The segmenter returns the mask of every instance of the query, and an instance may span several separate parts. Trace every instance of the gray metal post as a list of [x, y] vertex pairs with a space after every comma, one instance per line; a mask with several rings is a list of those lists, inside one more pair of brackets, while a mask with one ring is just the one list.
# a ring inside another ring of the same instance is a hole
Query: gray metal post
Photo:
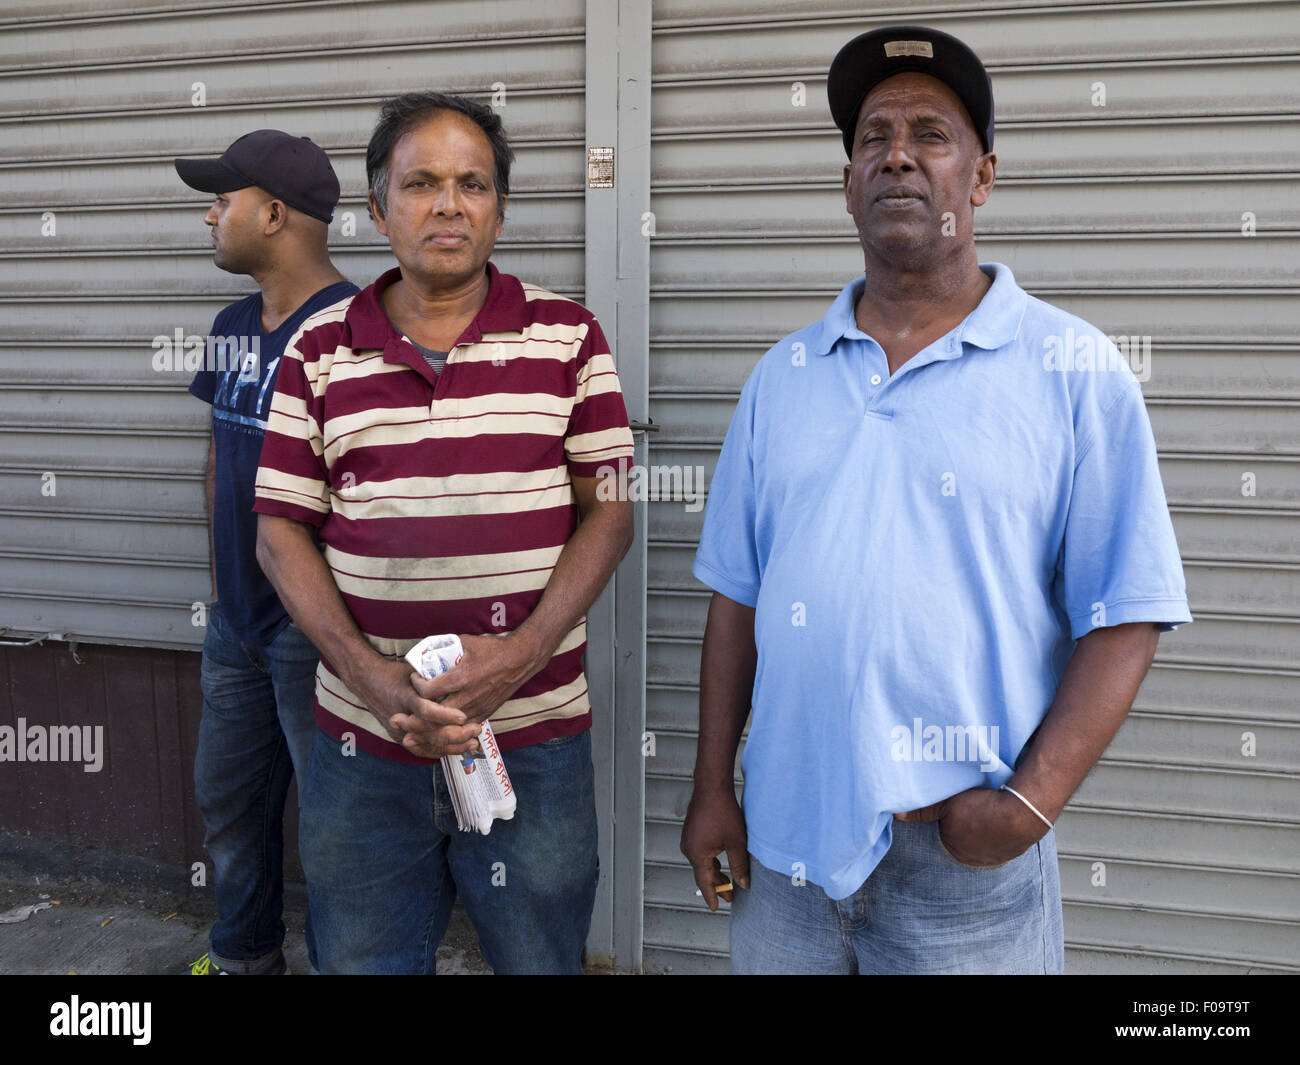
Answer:
[[[648, 422], [649, 239], [642, 235], [644, 212], [649, 211], [651, 0], [586, 0], [586, 141], [588, 148], [613, 148], [613, 187], [588, 187], [585, 200], [585, 302], [601, 322], [612, 345], [630, 420]], [[588, 675], [593, 707], [593, 735], [602, 873], [588, 946], [589, 957], [606, 959], [620, 969], [639, 970], [642, 958], [644, 842], [644, 766], [641, 743], [645, 727], [645, 667], [647, 508], [638, 502], [634, 543], [608, 588], [588, 614]], [[644, 434], [637, 433], [635, 462], [645, 464], [647, 448]]]

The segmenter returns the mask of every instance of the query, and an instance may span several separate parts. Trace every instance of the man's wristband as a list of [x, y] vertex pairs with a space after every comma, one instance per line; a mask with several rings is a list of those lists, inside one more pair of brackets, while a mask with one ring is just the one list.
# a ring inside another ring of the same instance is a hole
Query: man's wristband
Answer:
[[1003, 785], [1000, 790], [1009, 792], [1017, 798], [1035, 814], [1047, 827], [1050, 830], [1054, 827], [1052, 822], [1045, 817], [1031, 802], [1018, 792], [1006, 785]]

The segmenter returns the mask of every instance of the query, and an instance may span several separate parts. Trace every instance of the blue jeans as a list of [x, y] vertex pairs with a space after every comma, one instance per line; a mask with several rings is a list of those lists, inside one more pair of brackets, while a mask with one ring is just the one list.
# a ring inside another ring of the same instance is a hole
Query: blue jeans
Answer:
[[894, 821], [892, 846], [863, 886], [848, 898], [836, 902], [812, 882], [796, 887], [789, 872], [768, 869], [751, 856], [751, 888], [734, 892], [730, 924], [732, 973], [841, 974], [998, 973], [1011, 974], [1060, 974], [1063, 969], [1063, 933], [1058, 864], [1053, 832], [1009, 863], [980, 869], [958, 863], [941, 844], [937, 824]]
[[302, 799], [301, 850], [307, 882], [320, 973], [434, 973], [436, 951], [447, 928], [453, 902], [459, 893], [476, 929], [484, 958], [496, 973], [581, 973], [581, 952], [589, 930], [598, 875], [597, 828], [589, 731], [502, 753], [518, 802], [513, 820], [495, 821], [488, 836], [459, 831], [440, 763], [411, 766], [359, 751], [344, 755], [341, 742], [318, 729]]
[[[216, 602], [209, 611], [201, 668], [203, 704], [195, 766], [195, 795], [206, 829], [205, 843], [213, 866], [213, 889], [219, 917], [211, 932], [211, 954], [219, 966], [232, 972], [257, 972], [279, 961], [284, 935], [282, 919], [283, 873], [283, 814], [290, 781], [298, 765], [299, 793], [315, 725], [312, 711], [318, 651], [296, 625], [289, 623], [265, 649], [240, 643]], [[311, 952], [311, 926], [306, 937]]]

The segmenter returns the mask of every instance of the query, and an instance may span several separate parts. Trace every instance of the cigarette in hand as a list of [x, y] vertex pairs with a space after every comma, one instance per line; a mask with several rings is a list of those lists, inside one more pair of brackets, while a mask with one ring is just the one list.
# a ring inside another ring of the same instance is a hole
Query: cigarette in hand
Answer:
[[[714, 889], [716, 894], [732, 893], [733, 889], [733, 884], [729, 881], [722, 884], [716, 885]], [[698, 887], [695, 893], [698, 896], [702, 897], [702, 892]]]

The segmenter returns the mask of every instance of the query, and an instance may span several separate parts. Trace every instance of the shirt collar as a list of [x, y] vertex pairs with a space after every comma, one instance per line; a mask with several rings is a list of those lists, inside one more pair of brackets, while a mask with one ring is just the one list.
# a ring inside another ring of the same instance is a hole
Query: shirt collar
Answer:
[[[955, 352], [960, 353], [962, 344], [968, 343], [981, 348], [992, 350], [1009, 344], [1017, 335], [1027, 302], [1027, 294], [1016, 283], [1011, 270], [1001, 263], [979, 264], [986, 274], [992, 274], [993, 283], [978, 305], [957, 329]], [[867, 339], [867, 335], [856, 326], [855, 308], [865, 286], [865, 277], [857, 277], [843, 288], [818, 326], [812, 351], [820, 356], [830, 354], [842, 338]]]
[[[487, 268], [489, 275], [489, 291], [484, 304], [457, 340], [457, 344], [478, 342], [486, 332], [522, 332], [528, 325], [527, 302], [522, 285], [516, 277], [501, 272], [489, 261]], [[385, 349], [391, 341], [397, 341], [402, 337], [389, 320], [380, 299], [383, 289], [402, 278], [401, 269], [396, 267], [384, 273], [355, 297], [347, 312], [347, 323], [351, 331], [352, 349]]]
[[977, 307], [967, 318], [960, 329], [958, 339], [963, 344], [969, 344], [992, 351], [1007, 345], [1017, 337], [1028, 299], [1027, 293], [1017, 285], [1011, 270], [1000, 262], [980, 265], [987, 273], [992, 272], [994, 282]]

